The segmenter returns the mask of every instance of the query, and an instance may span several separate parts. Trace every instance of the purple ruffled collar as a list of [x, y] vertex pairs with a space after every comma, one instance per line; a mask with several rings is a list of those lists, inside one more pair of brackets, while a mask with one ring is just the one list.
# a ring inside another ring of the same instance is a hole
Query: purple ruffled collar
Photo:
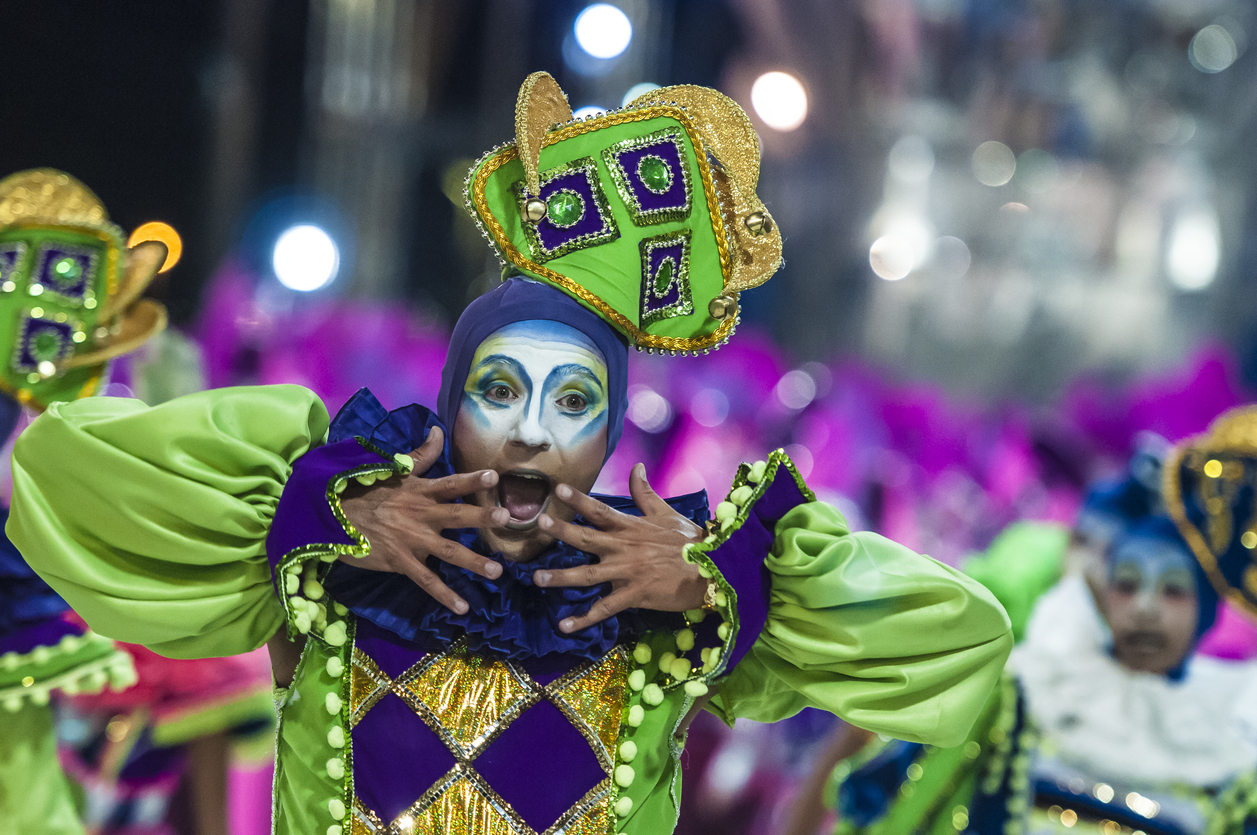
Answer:
[[[443, 607], [402, 575], [369, 571], [338, 562], [325, 582], [332, 597], [357, 615], [425, 649], [441, 648], [466, 635], [472, 651], [515, 659], [562, 655], [593, 659], [603, 656], [625, 637], [660, 628], [679, 628], [680, 614], [631, 610], [573, 634], [562, 633], [557, 626], [563, 619], [583, 613], [610, 590], [609, 586], [545, 589], [534, 586], [531, 577], [536, 570], [570, 568], [588, 564], [597, 558], [561, 542], [527, 563], [516, 563], [489, 551], [473, 528], [444, 533], [476, 552], [500, 562], [504, 573], [493, 581], [430, 557], [427, 564], [470, 605], [467, 613], [459, 615]], [[417, 448], [432, 427], [441, 425], [434, 412], [416, 404], [389, 412], [364, 388], [346, 404], [331, 423], [329, 443], [360, 436], [389, 455]], [[701, 524], [708, 518], [707, 496], [703, 491], [668, 500], [673, 508]], [[448, 442], [441, 458], [427, 476], [438, 477], [452, 473]], [[598, 497], [621, 512], [638, 513], [630, 498]]]

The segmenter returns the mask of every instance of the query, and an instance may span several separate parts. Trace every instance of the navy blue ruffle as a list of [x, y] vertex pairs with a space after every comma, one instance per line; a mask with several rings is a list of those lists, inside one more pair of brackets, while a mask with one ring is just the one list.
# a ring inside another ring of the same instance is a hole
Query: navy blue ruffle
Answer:
[[[679, 628], [683, 623], [682, 615], [633, 609], [574, 634], [564, 634], [557, 626], [563, 619], [585, 613], [595, 601], [610, 591], [609, 585], [580, 588], [544, 589], [533, 586], [531, 576], [536, 570], [572, 568], [598, 561], [596, 557], [559, 542], [530, 562], [516, 563], [488, 550], [475, 529], [446, 530], [445, 535], [504, 566], [502, 575], [493, 581], [429, 556], [427, 565], [470, 606], [461, 616], [440, 605], [405, 576], [365, 570], [337, 562], [325, 582], [332, 598], [351, 609], [355, 614], [422, 647], [444, 646], [466, 634], [474, 652], [517, 659], [567, 655], [591, 659], [601, 657], [625, 637], [653, 629]], [[360, 436], [389, 455], [414, 450], [440, 421], [433, 412], [417, 404], [388, 412], [367, 389], [359, 390], [332, 420], [328, 443]], [[702, 491], [667, 501], [676, 510], [701, 525], [709, 518], [706, 493]], [[442, 458], [424, 476], [435, 479], [453, 473], [447, 435]], [[629, 497], [596, 497], [621, 512], [641, 515]]]
[[2, 529], [8, 518], [8, 509], [0, 505], [0, 636], [13, 633], [65, 612], [69, 609], [65, 601], [32, 570]]

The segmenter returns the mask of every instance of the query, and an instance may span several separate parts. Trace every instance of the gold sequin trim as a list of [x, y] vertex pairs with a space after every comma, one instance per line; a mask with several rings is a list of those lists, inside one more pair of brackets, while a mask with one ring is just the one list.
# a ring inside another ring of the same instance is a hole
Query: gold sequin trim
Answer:
[[618, 739], [626, 693], [625, 686], [630, 667], [626, 648], [618, 647], [603, 658], [596, 666], [584, 668], [572, 679], [565, 678], [555, 682], [547, 689], [553, 702], [586, 738], [605, 771], [610, 775], [615, 763], [615, 744]]
[[350, 728], [354, 727], [366, 712], [391, 690], [393, 683], [389, 678], [367, 654], [355, 647], [353, 651], [353, 658], [349, 684]]
[[[564, 275], [528, 259], [514, 246], [502, 225], [489, 209], [484, 189], [489, 177], [501, 166], [518, 158], [518, 149], [510, 144], [479, 165], [469, 188], [471, 201], [504, 257], [519, 267], [549, 280], [587, 303], [627, 334], [639, 347], [664, 350], [693, 351], [717, 346], [726, 341], [736, 324], [734, 317], [725, 318], [711, 334], [699, 337], [679, 338], [648, 334], [620, 312], [583, 286]], [[733, 273], [723, 217], [702, 142], [684, 110], [674, 106], [660, 105], [651, 107], [616, 112], [594, 119], [568, 125], [547, 135], [543, 147], [608, 126], [661, 117], [674, 118], [685, 128], [695, 152], [717, 246], [724, 287]]]
[[449, 651], [435, 658], [422, 670], [411, 669], [397, 681], [393, 690], [432, 726], [458, 757], [469, 759], [512, 720], [537, 700], [536, 688], [512, 665], [468, 653], [464, 642], [460, 642]]

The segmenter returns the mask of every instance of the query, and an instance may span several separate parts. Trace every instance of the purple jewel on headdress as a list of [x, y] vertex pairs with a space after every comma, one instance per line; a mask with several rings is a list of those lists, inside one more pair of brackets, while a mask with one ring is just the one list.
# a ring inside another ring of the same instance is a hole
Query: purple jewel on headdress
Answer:
[[586, 247], [615, 240], [619, 235], [607, 205], [592, 158], [584, 158], [543, 174], [539, 196], [547, 205], [547, 215], [533, 227], [526, 226], [534, 251], [535, 260], [543, 262]]
[[674, 138], [662, 138], [651, 143], [619, 152], [615, 156], [641, 217], [635, 219], [638, 223], [647, 224], [673, 219], [672, 213], [678, 211], [689, 214], [689, 191], [687, 187], [687, 173], [682, 161], [681, 151]]
[[17, 350], [13, 359], [13, 368], [21, 374], [36, 371], [41, 362], [49, 361], [55, 363], [71, 352], [73, 345], [73, 328], [69, 324], [27, 316], [21, 323], [21, 330]]
[[689, 282], [689, 252], [690, 238], [688, 230], [643, 240], [640, 245], [643, 275], [642, 279], [641, 312], [640, 318], [642, 326], [665, 318], [686, 315], [692, 311], [691, 293]]
[[44, 247], [40, 253], [39, 265], [35, 280], [39, 284], [63, 297], [76, 302], [81, 302], [91, 282], [96, 261], [96, 253], [87, 250], [52, 245]]

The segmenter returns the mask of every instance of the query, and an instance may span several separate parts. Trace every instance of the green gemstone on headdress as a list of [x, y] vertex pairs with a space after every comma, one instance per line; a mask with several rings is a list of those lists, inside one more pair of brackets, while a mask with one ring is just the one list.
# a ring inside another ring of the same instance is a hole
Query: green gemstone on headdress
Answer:
[[661, 297], [666, 293], [672, 282], [673, 270], [673, 262], [665, 259], [658, 269], [655, 279], [655, 295]]
[[556, 193], [550, 197], [547, 203], [547, 215], [553, 224], [560, 227], [569, 227], [579, 221], [584, 212], [583, 200], [572, 191], [564, 190]]
[[672, 173], [667, 163], [657, 156], [648, 155], [641, 159], [638, 166], [638, 173], [642, 181], [648, 189], [657, 194], [662, 194], [670, 188], [672, 180]]
[[62, 257], [54, 266], [54, 271], [59, 278], [66, 281], [72, 281], [78, 278], [81, 273], [81, 268], [77, 259], [70, 257]]
[[55, 332], [43, 331], [35, 335], [31, 347], [31, 354], [38, 360], [47, 360], [56, 358], [60, 354], [62, 340]]

